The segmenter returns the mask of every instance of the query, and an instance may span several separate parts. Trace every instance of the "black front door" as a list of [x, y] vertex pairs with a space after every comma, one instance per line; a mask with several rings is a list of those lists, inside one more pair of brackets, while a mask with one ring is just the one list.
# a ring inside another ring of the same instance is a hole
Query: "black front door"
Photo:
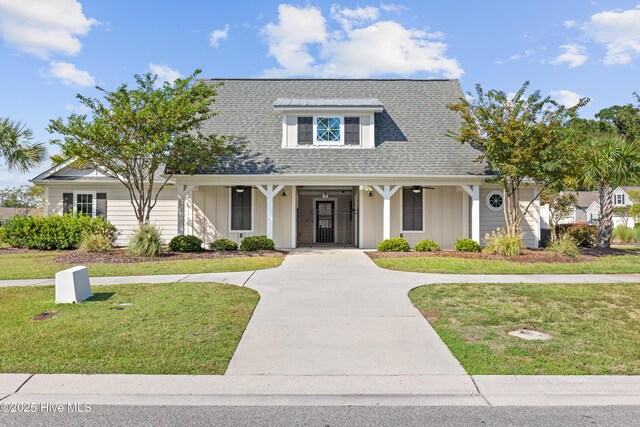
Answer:
[[316, 243], [334, 243], [334, 201], [316, 201]]

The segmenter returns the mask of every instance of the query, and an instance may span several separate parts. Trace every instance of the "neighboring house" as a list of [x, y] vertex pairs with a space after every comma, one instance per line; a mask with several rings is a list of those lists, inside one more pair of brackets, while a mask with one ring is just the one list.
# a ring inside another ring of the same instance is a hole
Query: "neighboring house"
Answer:
[[[503, 199], [501, 188], [487, 183], [487, 164], [475, 162], [480, 152], [445, 135], [447, 131], [460, 129], [461, 119], [446, 107], [464, 96], [458, 80], [430, 80], [372, 79], [350, 80], [326, 79], [204, 79], [208, 85], [222, 81], [215, 104], [218, 114], [205, 124], [204, 132], [244, 137], [246, 141], [245, 154], [203, 169], [194, 175], [173, 174], [173, 185], [163, 192], [150, 220], [162, 228], [165, 241], [177, 234], [195, 234], [208, 243], [221, 237], [239, 241], [246, 236], [263, 234], [273, 238], [278, 248], [320, 245], [332, 245], [374, 248], [384, 238], [403, 236], [413, 245], [424, 239], [433, 239], [450, 250], [457, 239], [469, 237], [481, 242], [485, 234], [504, 226]], [[122, 232], [119, 243], [124, 245], [137, 224], [125, 189], [113, 178], [94, 170], [84, 171], [75, 169], [66, 164], [48, 171], [32, 180], [45, 186], [48, 215], [73, 210], [93, 215], [103, 215]], [[534, 202], [523, 226], [527, 246], [537, 247], [540, 236], [539, 204]], [[522, 205], [527, 204], [534, 195], [534, 187], [521, 189]]]
[[[579, 191], [575, 193], [577, 197], [577, 202], [570, 214], [560, 220], [558, 224], [566, 224], [582, 222], [592, 223], [598, 220], [600, 207], [599, 202], [599, 191]], [[630, 191], [640, 191], [640, 187], [626, 186], [615, 188], [612, 194], [612, 201], [613, 207], [628, 206], [634, 205], [629, 195]], [[548, 205], [541, 206], [541, 213], [543, 228], [548, 228]], [[614, 214], [612, 218], [614, 227], [625, 223], [625, 219], [619, 216]], [[626, 225], [633, 227], [635, 223], [633, 217], [626, 220]]]

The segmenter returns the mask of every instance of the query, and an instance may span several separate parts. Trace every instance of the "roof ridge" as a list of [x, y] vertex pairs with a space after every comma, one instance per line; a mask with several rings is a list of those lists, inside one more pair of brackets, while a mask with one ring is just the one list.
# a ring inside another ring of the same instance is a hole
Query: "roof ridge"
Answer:
[[401, 78], [255, 78], [247, 77], [249, 78], [233, 77], [216, 77], [212, 78], [199, 78], [195, 80], [200, 81], [223, 80], [254, 81], [405, 81], [428, 82], [452, 82], [459, 81], [459, 79], [433, 78], [429, 79]]

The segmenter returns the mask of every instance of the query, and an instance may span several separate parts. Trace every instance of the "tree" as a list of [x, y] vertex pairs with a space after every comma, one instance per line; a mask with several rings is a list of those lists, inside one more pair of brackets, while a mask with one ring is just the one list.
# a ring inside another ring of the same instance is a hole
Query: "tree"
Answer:
[[11, 169], [16, 169], [23, 173], [42, 164], [46, 155], [46, 149], [42, 143], [32, 143], [33, 135], [32, 130], [28, 128], [20, 122], [15, 122], [6, 117], [0, 120], [0, 157], [4, 159], [6, 165]]
[[[134, 75], [137, 87], [131, 89], [124, 83], [113, 92], [97, 87], [105, 100], [77, 95], [78, 100], [88, 109], [89, 115], [71, 114], [65, 122], [61, 119], [52, 120], [48, 127], [49, 132], [63, 135], [65, 139], [52, 141], [61, 147], [62, 156], [72, 157], [83, 164], [93, 165], [108, 173], [121, 182], [129, 192], [130, 201], [140, 226], [149, 222], [151, 212], [157, 202], [159, 195], [176, 172], [190, 174], [217, 161], [223, 156], [236, 152], [238, 147], [230, 136], [204, 135], [201, 131], [201, 125], [215, 115], [212, 109], [218, 86], [194, 81], [201, 70], [197, 70], [188, 77], [157, 86], [157, 74]], [[166, 170], [166, 175], [159, 177]]]
[[628, 192], [630, 200], [634, 203], [629, 207], [629, 213], [630, 217], [634, 219], [634, 222], [637, 222], [640, 217], [640, 191], [636, 190], [632, 190]]
[[568, 193], [558, 192], [551, 189], [548, 189], [541, 193], [541, 203], [549, 205], [549, 225], [551, 233], [551, 242], [557, 241], [558, 237], [557, 228], [560, 220], [570, 214], [573, 210], [577, 202], [577, 196], [573, 193]]
[[[581, 100], [573, 107], [567, 108], [557, 103], [548, 97], [542, 98], [540, 91], [535, 91], [525, 97], [530, 82], [525, 82], [518, 92], [511, 98], [505, 92], [496, 90], [484, 91], [480, 84], [476, 85], [476, 97], [469, 93], [470, 99], [463, 98], [456, 104], [449, 106], [451, 110], [459, 112], [462, 118], [462, 125], [459, 132], [448, 132], [448, 135], [462, 143], [467, 143], [481, 151], [478, 161], [486, 161], [493, 173], [492, 181], [502, 184], [505, 197], [504, 210], [507, 233], [513, 236], [520, 234], [521, 223], [541, 191], [559, 184], [572, 174], [574, 168], [577, 142], [573, 134], [573, 128], [567, 125], [570, 119], [574, 118], [578, 109], [588, 102], [586, 98]], [[523, 209], [521, 205], [520, 188], [530, 184], [536, 188], [534, 196]]]
[[612, 215], [613, 217], [612, 194], [615, 187], [640, 181], [640, 139], [627, 139], [613, 132], [599, 132], [591, 135], [586, 141], [581, 151], [582, 167], [580, 176], [584, 185], [590, 188], [598, 187], [600, 205], [598, 227], [598, 247], [605, 249], [609, 248], [613, 229]]
[[612, 211], [615, 216], [619, 217], [622, 221], [623, 225], [627, 226], [631, 217], [631, 206], [616, 206], [615, 208], [614, 206]]
[[44, 206], [44, 188], [39, 185], [24, 185], [16, 187], [8, 187], [0, 190], [0, 206], [7, 208], [17, 208], [19, 213], [22, 215], [28, 215], [31, 210], [41, 208]]

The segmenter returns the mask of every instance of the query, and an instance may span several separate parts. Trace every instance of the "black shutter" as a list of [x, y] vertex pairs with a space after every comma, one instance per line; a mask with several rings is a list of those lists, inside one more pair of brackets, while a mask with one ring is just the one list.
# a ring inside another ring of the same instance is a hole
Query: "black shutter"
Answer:
[[96, 217], [101, 217], [105, 219], [106, 221], [107, 217], [107, 194], [105, 193], [97, 193], [96, 196]]
[[403, 190], [403, 205], [402, 207], [403, 211], [402, 215], [403, 221], [403, 231], [419, 231], [423, 229], [423, 205], [422, 188], [419, 192], [415, 193], [413, 187], [405, 187]]
[[360, 145], [360, 117], [344, 117], [344, 125], [345, 130], [344, 141], [345, 145]]
[[[237, 187], [231, 189], [232, 193], [231, 198], [231, 230], [246, 231], [251, 230], [252, 226], [251, 222], [252, 204], [252, 187]], [[245, 190], [241, 192], [237, 191], [238, 188]]]
[[63, 214], [69, 214], [73, 213], [73, 203], [74, 205], [73, 197], [73, 193], [63, 193]]
[[298, 145], [309, 145], [313, 143], [313, 121], [312, 117], [297, 117], [298, 135]]

